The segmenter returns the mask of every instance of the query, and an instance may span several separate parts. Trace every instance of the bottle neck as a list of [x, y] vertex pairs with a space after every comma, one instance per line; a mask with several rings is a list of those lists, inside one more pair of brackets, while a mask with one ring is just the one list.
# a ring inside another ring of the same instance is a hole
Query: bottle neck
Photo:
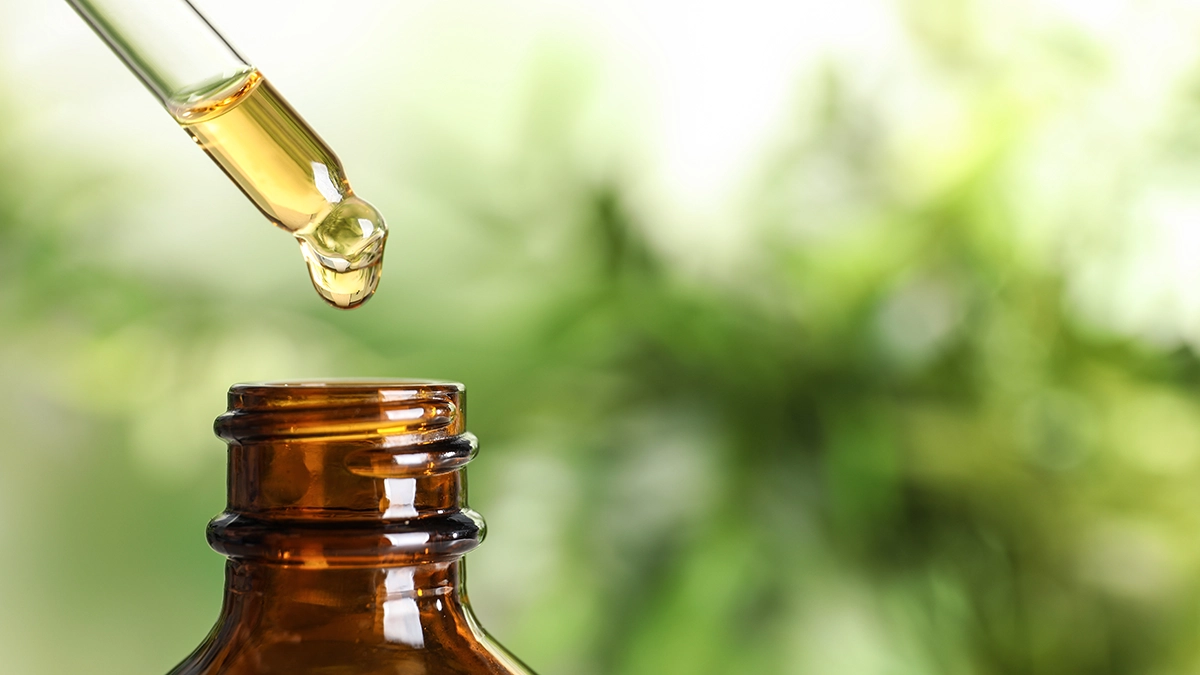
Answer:
[[420, 648], [428, 641], [448, 638], [470, 623], [463, 599], [461, 556], [479, 544], [485, 531], [481, 518], [466, 506], [464, 466], [476, 455], [476, 439], [463, 430], [461, 387], [429, 384], [363, 387], [343, 384], [296, 392], [296, 387], [242, 387], [230, 391], [230, 411], [217, 420], [217, 433], [229, 442], [227, 510], [212, 521], [208, 533], [211, 546], [229, 558], [223, 625], [238, 634], [250, 634], [265, 629], [288, 639], [300, 636], [361, 644], [364, 640]]
[[214, 549], [230, 558], [315, 568], [397, 566], [452, 561], [479, 545], [485, 532], [482, 518], [467, 507], [463, 466], [475, 455], [477, 444], [473, 436], [465, 433], [423, 445], [383, 448], [357, 443], [292, 443], [260, 442], [230, 447], [227, 510], [209, 524], [209, 541]]
[[461, 561], [390, 567], [316, 569], [267, 563], [232, 560], [227, 564], [225, 600], [220, 624], [225, 642], [263, 645], [263, 636], [271, 636], [282, 645], [299, 640], [329, 644], [377, 645], [382, 647], [419, 649], [450, 644], [471, 633], [473, 622], [463, 601]]

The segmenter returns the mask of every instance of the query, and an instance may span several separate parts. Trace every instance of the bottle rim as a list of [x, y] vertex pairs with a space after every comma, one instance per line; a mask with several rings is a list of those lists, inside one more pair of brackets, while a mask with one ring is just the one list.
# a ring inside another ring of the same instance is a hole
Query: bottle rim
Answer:
[[344, 379], [306, 379], [235, 384], [228, 391], [228, 411], [218, 417], [214, 425], [216, 435], [232, 445], [259, 442], [280, 442], [384, 439], [406, 445], [437, 441], [465, 433], [465, 386], [456, 382], [420, 379], [384, 378], [348, 378]]

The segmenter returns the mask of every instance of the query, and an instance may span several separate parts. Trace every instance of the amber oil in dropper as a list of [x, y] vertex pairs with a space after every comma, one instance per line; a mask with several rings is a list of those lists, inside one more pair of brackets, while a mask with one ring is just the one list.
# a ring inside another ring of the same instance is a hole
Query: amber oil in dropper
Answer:
[[250, 70], [210, 89], [211, 94], [168, 104], [168, 109], [183, 128], [274, 224], [292, 233], [299, 242], [313, 285], [321, 296], [332, 305], [346, 309], [356, 307], [370, 297], [378, 285], [387, 230], [383, 218], [374, 207], [354, 194], [338, 157], [257, 70]]

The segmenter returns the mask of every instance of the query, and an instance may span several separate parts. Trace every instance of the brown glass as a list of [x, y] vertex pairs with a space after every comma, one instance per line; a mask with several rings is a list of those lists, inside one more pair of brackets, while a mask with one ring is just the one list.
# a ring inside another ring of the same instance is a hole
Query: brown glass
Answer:
[[209, 524], [208, 539], [213, 548], [228, 557], [224, 605], [213, 631], [199, 648], [170, 673], [174, 675], [228, 674], [421, 675], [532, 673], [481, 630], [470, 609], [464, 588], [462, 556], [483, 540], [484, 521], [466, 506], [464, 465], [474, 457], [478, 443], [464, 428], [464, 388], [459, 384], [422, 381], [381, 380], [242, 384], [230, 388], [228, 411], [217, 419], [215, 432], [229, 444], [228, 509]]

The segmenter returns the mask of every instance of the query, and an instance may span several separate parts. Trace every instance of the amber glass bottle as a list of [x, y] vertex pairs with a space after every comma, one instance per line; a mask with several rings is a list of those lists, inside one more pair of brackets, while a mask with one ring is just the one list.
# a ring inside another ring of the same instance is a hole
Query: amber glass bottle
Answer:
[[484, 534], [483, 520], [466, 506], [464, 466], [476, 454], [476, 439], [464, 429], [464, 389], [456, 383], [383, 380], [241, 384], [230, 389], [228, 411], [217, 419], [215, 432], [229, 444], [228, 508], [209, 525], [208, 538], [213, 548], [228, 557], [224, 604], [214, 630], [198, 649], [170, 673], [174, 675], [368, 675], [527, 674], [531, 672], [488, 637], [471, 614], [463, 584], [463, 555], [478, 545]]

